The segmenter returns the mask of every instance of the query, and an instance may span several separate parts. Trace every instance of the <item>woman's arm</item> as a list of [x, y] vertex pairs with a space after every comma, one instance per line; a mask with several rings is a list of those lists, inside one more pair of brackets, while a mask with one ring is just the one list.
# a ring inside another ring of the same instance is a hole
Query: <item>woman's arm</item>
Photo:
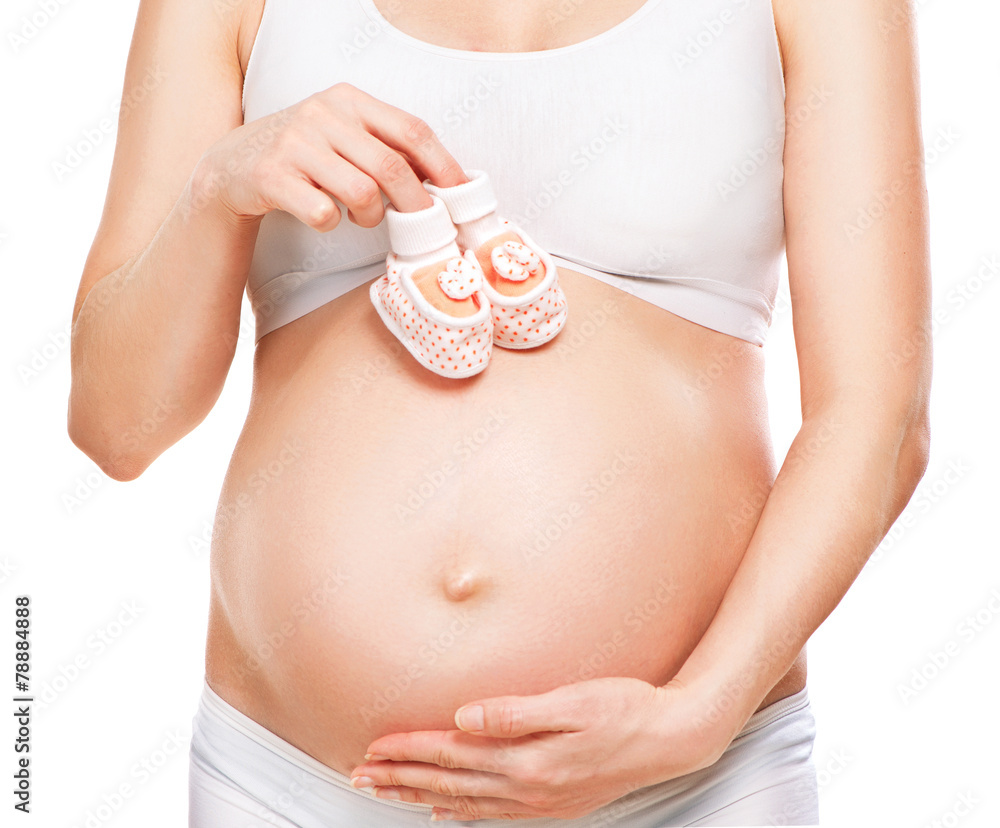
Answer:
[[191, 174], [206, 147], [242, 123], [240, 99], [242, 75], [236, 49], [240, 22], [233, 3], [221, 15], [212, 4], [188, 0], [141, 0], [127, 64], [116, 149], [102, 218], [83, 272], [73, 312], [71, 352], [72, 380], [67, 424], [71, 439], [111, 477], [125, 481], [137, 477], [155, 457], [202, 421], [219, 396], [236, 348], [242, 294], [258, 222], [234, 222], [192, 188]]
[[[912, 494], [927, 465], [929, 439], [928, 400], [931, 372], [928, 222], [912, 2], [900, 16], [900, 0], [811, 1], [782, 3], [779, 24], [786, 75], [785, 216], [790, 288], [801, 383], [802, 426], [779, 473], [742, 562], [709, 629], [672, 682], [704, 698], [704, 724], [709, 728], [723, 721], [734, 736], [794, 660], [810, 636], [837, 605]], [[796, 115], [815, 89], [825, 89], [827, 100], [805, 120]]]
[[382, 191], [400, 210], [414, 210], [431, 205], [422, 178], [446, 187], [466, 180], [461, 168], [425, 122], [345, 84], [337, 84], [275, 113], [244, 125], [241, 105], [243, 74], [238, 43], [246, 43], [259, 2], [210, 3], [199, 0], [142, 0], [128, 61], [117, 143], [104, 213], [81, 280], [73, 316], [68, 428], [71, 439], [113, 479], [131, 480], [205, 418], [219, 396], [236, 348], [242, 298], [261, 216], [274, 209], [284, 210], [319, 232], [331, 231], [343, 217], [332, 195], [348, 208], [348, 218], [363, 227], [374, 227], [384, 218]]

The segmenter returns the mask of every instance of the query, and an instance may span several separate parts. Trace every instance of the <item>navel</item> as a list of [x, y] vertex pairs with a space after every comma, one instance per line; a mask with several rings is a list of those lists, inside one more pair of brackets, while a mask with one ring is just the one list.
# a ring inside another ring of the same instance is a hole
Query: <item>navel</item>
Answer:
[[481, 587], [481, 581], [472, 571], [463, 571], [446, 575], [443, 582], [445, 596], [451, 601], [464, 601], [479, 591]]

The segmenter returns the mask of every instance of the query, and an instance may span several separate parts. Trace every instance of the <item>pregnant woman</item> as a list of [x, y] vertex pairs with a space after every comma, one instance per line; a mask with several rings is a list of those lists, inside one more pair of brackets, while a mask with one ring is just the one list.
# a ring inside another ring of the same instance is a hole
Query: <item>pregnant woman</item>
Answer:
[[[252, 400], [223, 485], [213, 533], [206, 675], [191, 747], [191, 826], [410, 826], [448, 818], [484, 825], [654, 826], [816, 823], [818, 811], [805, 642], [839, 602], [913, 491], [927, 464], [930, 366], [928, 233], [912, 10], [900, 0], [337, 0], [141, 0], [124, 88], [148, 92], [122, 117], [107, 200], [75, 304], [68, 428], [74, 443], [116, 480], [132, 480], [205, 418], [220, 394], [240, 333], [242, 292], [253, 305], [256, 343]], [[427, 371], [382, 322], [369, 292], [391, 253], [385, 215], [428, 210], [437, 194], [474, 179], [488, 172], [499, 216], [519, 227], [555, 262], [568, 313], [558, 336], [531, 349], [494, 348], [486, 370], [458, 379]], [[802, 425], [779, 470], [770, 442], [761, 347], [771, 321], [783, 249], [787, 257], [801, 385]]]

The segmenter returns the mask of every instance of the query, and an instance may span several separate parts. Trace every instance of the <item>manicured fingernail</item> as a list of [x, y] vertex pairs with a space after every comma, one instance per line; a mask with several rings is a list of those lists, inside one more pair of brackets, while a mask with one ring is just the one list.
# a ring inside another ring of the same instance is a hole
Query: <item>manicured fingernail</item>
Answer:
[[367, 760], [373, 761], [380, 760], [388, 760], [389, 757], [379, 754], [365, 754], [364, 757]]
[[455, 812], [450, 811], [446, 810], [440, 810], [432, 813], [431, 818], [430, 816], [431, 821], [436, 821], [449, 820], [454, 816]]
[[361, 788], [370, 787], [374, 785], [373, 779], [366, 776], [360, 776], [358, 777], [352, 777], [350, 781], [355, 788]]
[[457, 718], [457, 724], [461, 729], [474, 731], [483, 729], [484, 725], [484, 715], [483, 708], [477, 704], [473, 706], [462, 708], [458, 711]]
[[401, 800], [401, 797], [395, 788], [389, 787], [377, 787], [379, 786], [373, 788], [374, 795], [379, 798], [393, 800]]

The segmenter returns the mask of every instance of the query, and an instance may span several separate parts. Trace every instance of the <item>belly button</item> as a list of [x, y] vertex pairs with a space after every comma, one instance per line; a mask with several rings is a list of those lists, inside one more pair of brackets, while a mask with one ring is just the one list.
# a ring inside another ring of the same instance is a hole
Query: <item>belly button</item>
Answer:
[[472, 573], [466, 572], [453, 575], [446, 576], [444, 583], [444, 589], [446, 597], [450, 600], [455, 601], [462, 601], [467, 599], [479, 590], [480, 586], [478, 581]]

